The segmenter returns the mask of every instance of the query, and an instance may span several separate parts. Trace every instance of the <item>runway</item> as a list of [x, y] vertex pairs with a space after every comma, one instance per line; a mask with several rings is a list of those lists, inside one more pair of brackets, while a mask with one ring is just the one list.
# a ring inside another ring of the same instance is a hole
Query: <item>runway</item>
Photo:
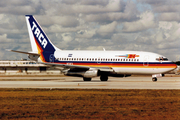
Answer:
[[[41, 88], [54, 89], [58, 88], [77, 89], [180, 89], [180, 77], [167, 77], [159, 78], [157, 82], [152, 82], [151, 77], [135, 77], [119, 78], [109, 77], [109, 81], [105, 82], [100, 81], [98, 77], [97, 78], [93, 78], [92, 81], [88, 82], [85, 82], [81, 79], [83, 78], [75, 77], [24, 77], [0, 77], [0, 88]], [[23, 80], [27, 79], [26, 80], [26, 81]]]

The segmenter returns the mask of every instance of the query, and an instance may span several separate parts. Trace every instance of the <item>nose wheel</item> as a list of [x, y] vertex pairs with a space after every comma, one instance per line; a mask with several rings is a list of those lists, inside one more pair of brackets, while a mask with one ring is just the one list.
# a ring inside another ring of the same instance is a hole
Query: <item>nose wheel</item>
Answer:
[[155, 78], [154, 76], [152, 79], [153, 82], [156, 82], [157, 80], [156, 76]]

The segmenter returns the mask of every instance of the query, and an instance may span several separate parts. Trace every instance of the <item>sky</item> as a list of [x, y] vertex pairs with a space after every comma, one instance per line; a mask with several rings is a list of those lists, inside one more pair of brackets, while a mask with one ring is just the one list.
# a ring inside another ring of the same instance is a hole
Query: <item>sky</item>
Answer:
[[33, 15], [51, 40], [57, 47], [63, 50], [103, 50], [104, 47], [107, 50], [116, 50], [145, 51], [157, 53], [165, 56], [174, 61], [180, 60], [180, 0], [0, 0], [0, 60], [20, 60], [21, 58], [28, 59], [27, 55], [9, 52], [5, 49], [10, 49], [24, 51], [31, 51], [31, 47], [25, 19], [25, 15]]

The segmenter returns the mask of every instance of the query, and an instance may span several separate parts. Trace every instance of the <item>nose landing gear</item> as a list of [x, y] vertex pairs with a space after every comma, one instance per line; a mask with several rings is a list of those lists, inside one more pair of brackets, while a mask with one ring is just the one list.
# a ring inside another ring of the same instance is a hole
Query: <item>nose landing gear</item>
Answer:
[[156, 76], [155, 78], [154, 76], [152, 79], [153, 82], [156, 82], [157, 80]]
[[152, 76], [152, 81], [155, 82], [157, 81], [157, 78], [162, 77], [165, 75], [163, 74], [155, 74], [153, 75]]

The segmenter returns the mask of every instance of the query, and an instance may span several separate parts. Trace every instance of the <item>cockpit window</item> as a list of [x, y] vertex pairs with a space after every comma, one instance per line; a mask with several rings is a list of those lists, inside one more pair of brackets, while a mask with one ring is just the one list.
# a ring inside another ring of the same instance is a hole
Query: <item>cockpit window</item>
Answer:
[[156, 58], [156, 60], [161, 61], [168, 61], [168, 59], [164, 57], [158, 57], [160, 58]]

